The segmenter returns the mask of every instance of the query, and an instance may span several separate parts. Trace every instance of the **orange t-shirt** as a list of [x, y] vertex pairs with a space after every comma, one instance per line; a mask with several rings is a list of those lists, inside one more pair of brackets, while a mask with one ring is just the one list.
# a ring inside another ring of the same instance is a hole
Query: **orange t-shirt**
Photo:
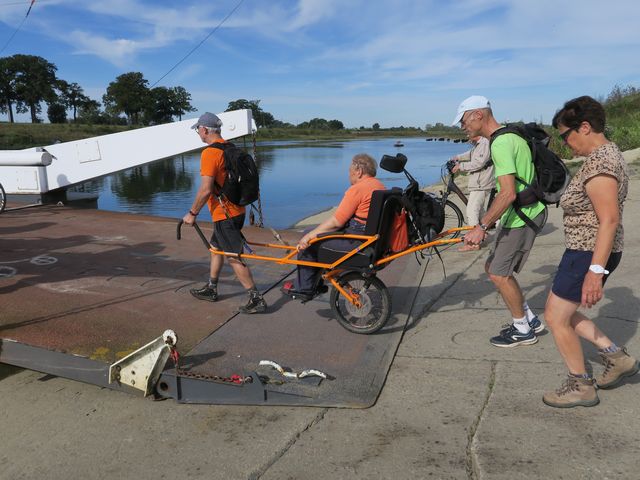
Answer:
[[[216, 148], [205, 148], [201, 154], [201, 163], [200, 172], [201, 176], [213, 177], [216, 184], [222, 186], [226, 177], [226, 171], [224, 165], [223, 151]], [[215, 195], [211, 195], [208, 201], [208, 205], [214, 222], [224, 220], [228, 218]], [[230, 218], [239, 215], [245, 213], [245, 207], [236, 205], [225, 199], [222, 200]], [[225, 143], [225, 140], [217, 140], [213, 143]], [[218, 189], [214, 186], [216, 193]]]
[[356, 216], [355, 220], [361, 223], [366, 223], [366, 219], [369, 211], [372, 192], [378, 190], [385, 190], [384, 184], [374, 177], [365, 177], [357, 183], [353, 185], [347, 190], [334, 215], [339, 222], [343, 225], [347, 223], [352, 217]]

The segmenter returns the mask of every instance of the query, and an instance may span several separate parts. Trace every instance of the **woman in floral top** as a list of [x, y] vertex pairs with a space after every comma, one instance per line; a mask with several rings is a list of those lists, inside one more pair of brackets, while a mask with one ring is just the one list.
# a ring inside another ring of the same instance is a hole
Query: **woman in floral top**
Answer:
[[[626, 353], [626, 349], [615, 344], [589, 319], [577, 310], [581, 306], [590, 308], [602, 299], [604, 283], [620, 262], [623, 248], [623, 233], [622, 220], [623, 206], [628, 190], [628, 175], [626, 163], [618, 147], [604, 136], [605, 114], [603, 106], [591, 97], [584, 96], [568, 101], [553, 119], [553, 126], [558, 129], [561, 137], [575, 154], [587, 157], [563, 194], [560, 204], [564, 211], [564, 225], [566, 249], [558, 268], [545, 308], [545, 320], [550, 328], [559, 351], [569, 371], [568, 377], [559, 389], [544, 394], [543, 402], [554, 407], [594, 406], [599, 402], [595, 386], [601, 389], [615, 387], [624, 377], [638, 373], [638, 361]], [[594, 379], [586, 372], [584, 356], [579, 336], [596, 345], [604, 363], [605, 371]]]

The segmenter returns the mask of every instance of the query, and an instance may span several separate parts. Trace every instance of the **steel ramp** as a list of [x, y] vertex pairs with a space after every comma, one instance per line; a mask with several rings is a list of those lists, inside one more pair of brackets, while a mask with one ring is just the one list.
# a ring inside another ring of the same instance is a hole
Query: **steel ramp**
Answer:
[[[399, 342], [417, 290], [419, 268], [412, 259], [396, 261], [379, 274], [392, 292], [394, 316], [382, 331], [374, 335], [357, 335], [344, 330], [332, 317], [326, 294], [304, 305], [282, 296], [277, 287], [292, 272], [291, 266], [255, 261], [251, 263], [253, 275], [269, 306], [266, 314], [242, 315], [235, 313], [239, 304], [246, 302], [246, 294], [227, 266], [219, 282], [220, 301], [213, 303], [195, 300], [187, 291], [207, 277], [209, 255], [196, 235], [185, 226], [180, 243], [175, 238], [176, 220], [99, 211], [48, 206], [4, 213], [0, 225], [0, 297], [2, 304], [0, 323], [0, 362], [120, 390], [131, 391], [129, 387], [107, 382], [109, 366], [171, 328], [177, 333], [182, 367], [188, 375], [176, 375], [171, 359], [160, 377], [158, 395], [187, 403], [309, 405], [364, 407], [372, 405], [380, 391]], [[296, 371], [312, 368], [326, 373], [330, 378], [308, 377], [304, 379], [285, 378], [273, 369], [259, 366], [260, 360], [271, 360]], [[274, 241], [270, 231], [250, 227], [244, 230], [247, 237], [258, 242]], [[240, 385], [218, 380], [237, 373], [252, 380]], [[287, 230], [282, 236], [293, 243], [299, 234]]]

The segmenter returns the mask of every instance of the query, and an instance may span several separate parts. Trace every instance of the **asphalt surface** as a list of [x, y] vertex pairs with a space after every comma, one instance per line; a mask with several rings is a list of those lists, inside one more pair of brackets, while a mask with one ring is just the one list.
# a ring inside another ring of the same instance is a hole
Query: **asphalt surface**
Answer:
[[[170, 401], [159, 402], [20, 369], [0, 365], [0, 479], [136, 478], [243, 479], [335, 479], [500, 478], [627, 479], [640, 478], [637, 470], [640, 433], [640, 374], [628, 379], [617, 388], [599, 392], [601, 404], [592, 408], [554, 409], [542, 404], [542, 391], [558, 387], [566, 372], [549, 333], [540, 335], [538, 344], [508, 349], [495, 348], [487, 342], [509, 319], [508, 311], [483, 272], [487, 249], [461, 254], [452, 248], [445, 253], [446, 279], [437, 260], [429, 261], [405, 332], [377, 403], [368, 409], [180, 405]], [[587, 313], [620, 345], [626, 345], [631, 353], [640, 356], [640, 342], [637, 330], [640, 317], [640, 228], [635, 221], [640, 210], [640, 181], [633, 179], [625, 211], [625, 251], [621, 265], [606, 285], [605, 299]], [[538, 239], [519, 281], [533, 310], [541, 314], [553, 275], [564, 248], [560, 210], [551, 209], [547, 226]], [[586, 360], [596, 373], [601, 367], [593, 347], [585, 346]]]

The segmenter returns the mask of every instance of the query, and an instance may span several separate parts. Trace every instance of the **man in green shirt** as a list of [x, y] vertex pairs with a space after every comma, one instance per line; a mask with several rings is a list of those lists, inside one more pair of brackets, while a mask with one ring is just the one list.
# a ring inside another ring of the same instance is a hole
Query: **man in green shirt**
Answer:
[[[490, 339], [491, 344], [498, 347], [510, 347], [537, 343], [536, 333], [543, 332], [544, 327], [538, 318], [529, 308], [514, 274], [520, 272], [534, 243], [536, 232], [525, 224], [515, 211], [513, 205], [516, 195], [526, 187], [525, 183], [531, 183], [535, 174], [530, 148], [524, 139], [514, 133], [506, 133], [497, 137], [491, 144], [491, 155], [494, 165], [498, 192], [488, 211], [481, 217], [480, 223], [465, 235], [464, 240], [467, 245], [479, 245], [485, 240], [488, 228], [500, 219], [500, 228], [490, 254], [485, 265], [485, 270], [501, 295], [512, 315], [513, 323]], [[503, 127], [494, 118], [490, 103], [486, 97], [474, 95], [464, 100], [460, 105], [453, 125], [459, 124], [469, 137], [478, 135], [490, 139], [493, 133]], [[522, 212], [539, 227], [543, 225], [545, 205], [538, 202], [521, 208]]]

